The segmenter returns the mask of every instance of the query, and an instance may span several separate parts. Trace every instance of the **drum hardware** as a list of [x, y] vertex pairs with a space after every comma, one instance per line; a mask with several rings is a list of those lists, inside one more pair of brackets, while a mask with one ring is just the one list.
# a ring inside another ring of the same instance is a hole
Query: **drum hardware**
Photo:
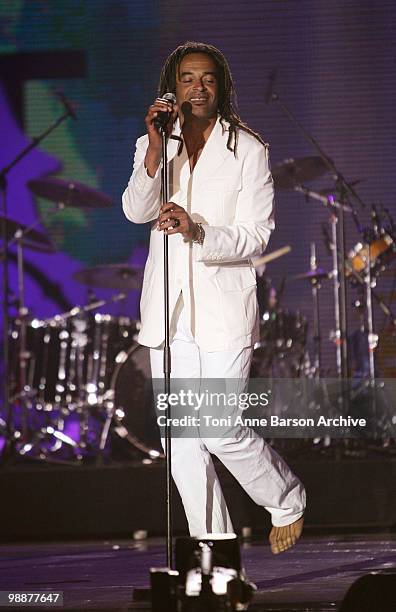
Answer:
[[312, 301], [313, 323], [314, 360], [313, 361], [313, 376], [320, 379], [322, 370], [321, 361], [321, 346], [320, 323], [320, 312], [319, 291], [321, 288], [321, 283], [322, 281], [331, 277], [331, 273], [317, 266], [316, 246], [315, 242], [311, 242], [310, 249], [310, 269], [306, 272], [291, 277], [289, 280], [308, 280], [311, 286]]
[[[379, 307], [382, 311], [386, 318], [390, 320], [390, 325], [396, 326], [396, 315], [385, 302], [379, 294], [375, 290], [376, 283], [376, 279], [372, 279], [371, 284], [371, 291], [372, 297], [376, 302]], [[349, 273], [349, 277], [354, 283], [355, 288], [358, 287], [364, 289], [365, 285], [365, 281], [363, 277], [358, 273], [350, 266], [348, 268]], [[365, 303], [364, 298], [361, 300], [359, 299], [355, 300], [354, 305], [359, 308], [364, 307]]]
[[383, 206], [381, 203], [381, 211], [383, 215], [387, 218], [388, 222], [387, 230], [390, 235], [394, 241], [395, 243], [396, 241], [396, 224], [388, 208]]
[[[160, 458], [164, 458], [155, 416], [151, 380], [151, 371], [149, 355], [149, 349], [134, 342], [127, 351], [121, 351], [116, 358], [116, 365], [113, 371], [109, 387], [104, 396], [104, 403], [106, 410], [106, 420], [101, 435], [99, 451], [104, 452], [112, 424], [115, 433], [121, 438], [125, 439], [138, 450], [151, 460]], [[133, 380], [133, 393], [131, 393], [131, 386]]]
[[102, 307], [110, 303], [115, 303], [123, 300], [127, 298], [127, 295], [124, 293], [119, 293], [106, 300], [104, 299], [97, 300], [85, 306], [77, 306], [73, 307], [70, 311], [65, 312], [43, 320], [42, 322], [45, 324], [57, 323], [76, 316], [80, 314], [85, 314]]
[[[337, 193], [333, 186], [329, 186], [324, 188], [319, 189], [317, 193], [321, 195], [326, 197], [327, 199], [330, 197], [335, 200], [337, 196]], [[353, 187], [362, 182], [363, 182], [364, 179], [356, 179], [358, 180], [350, 181], [350, 185]]]
[[[19, 398], [24, 399], [24, 391], [32, 391], [26, 384], [25, 375], [26, 365], [25, 361], [31, 357], [30, 353], [25, 350], [26, 338], [25, 322], [29, 314], [24, 304], [23, 246], [50, 253], [55, 251], [53, 245], [45, 235], [33, 228], [39, 224], [39, 220], [27, 227], [5, 218], [6, 227], [9, 233], [16, 230], [13, 238], [8, 243], [8, 247], [15, 242], [17, 246], [19, 309], [19, 318], [21, 322], [19, 335], [20, 357], [19, 371], [20, 375], [20, 387]], [[98, 191], [77, 182], [68, 182], [55, 177], [47, 177], [43, 179], [29, 181], [28, 185], [33, 193], [42, 197], [54, 200], [60, 203], [48, 212], [52, 213], [62, 209], [66, 206], [93, 207], [107, 207], [112, 205], [111, 199]], [[69, 392], [74, 392], [76, 388], [73, 379], [81, 376], [81, 350], [83, 346], [84, 337], [76, 330], [72, 339], [70, 361], [73, 365], [70, 370], [70, 378], [67, 382]], [[61, 334], [60, 379], [64, 379], [62, 374], [66, 343]], [[74, 316], [79, 315], [80, 309], [73, 309], [67, 316]], [[45, 388], [46, 381], [41, 379], [39, 389]], [[99, 307], [106, 302], [98, 302], [94, 303], [93, 308]], [[121, 296], [116, 296], [113, 301], [125, 298]], [[58, 320], [62, 321], [67, 318], [66, 314]], [[60, 392], [65, 390], [59, 382]], [[71, 402], [71, 394], [66, 398]], [[53, 321], [48, 321], [49, 325], [53, 325]], [[44, 342], [46, 343], [50, 340], [45, 338]], [[62, 333], [67, 335], [67, 331]]]
[[142, 268], [126, 264], [107, 264], [77, 271], [73, 275], [73, 279], [83, 284], [93, 287], [108, 289], [115, 289], [125, 291], [140, 289], [142, 281]]
[[[368, 345], [369, 367], [369, 380], [371, 388], [375, 386], [375, 361], [374, 352], [377, 346], [378, 340], [378, 336], [374, 335], [373, 318], [372, 287], [371, 272], [371, 261], [372, 255], [371, 250], [371, 246], [368, 242], [367, 247], [367, 257], [365, 269], [365, 277], [364, 275], [366, 294], [366, 311], [367, 323]], [[374, 410], [374, 416], [376, 413], [376, 408], [374, 404], [373, 408]], [[376, 397], [376, 393], [375, 392], [373, 396], [374, 401]]]
[[[142, 354], [143, 348], [137, 345], [135, 339], [138, 323], [127, 318], [91, 313], [111, 301], [115, 302], [125, 298], [126, 293], [121, 293], [108, 300], [97, 300], [83, 307], [76, 306], [69, 311], [44, 320], [27, 319], [29, 389], [13, 396], [28, 406], [28, 418], [41, 422], [40, 426], [28, 427], [27, 435], [17, 432], [19, 454], [30, 456], [45, 460], [52, 460], [63, 447], [73, 453], [73, 459], [82, 460], [87, 453], [103, 456], [111, 425], [116, 435], [125, 439], [150, 460], [163, 456], [160, 442], [149, 431], [156, 432], [155, 417], [147, 392], [150, 370], [148, 356], [144, 368], [137, 366], [136, 355]], [[116, 270], [127, 274], [126, 287], [131, 287], [131, 276], [134, 284], [138, 273], [133, 267], [117, 265]], [[15, 354], [19, 344], [21, 332], [21, 319], [16, 319], [11, 335]], [[95, 415], [96, 437], [93, 443], [88, 439], [91, 432], [87, 422], [93, 410]], [[78, 420], [79, 436], [68, 434], [67, 429], [70, 420], [73, 416]], [[131, 380], [138, 391], [138, 400], [129, 406]], [[147, 427], [140, 421], [148, 418], [146, 414], [151, 414], [152, 422]], [[110, 268], [103, 266], [105, 276], [106, 286]], [[124, 386], [121, 406], [119, 392], [120, 384]], [[124, 375], [131, 362], [133, 367], [124, 380]]]
[[[17, 251], [18, 281], [18, 331], [12, 330], [17, 334], [18, 344], [18, 380], [12, 391], [7, 389], [8, 402], [20, 402], [24, 413], [21, 419], [21, 435], [23, 439], [29, 437], [28, 418], [27, 411], [32, 409], [49, 411], [64, 397], [63, 401], [69, 404], [77, 399], [80, 405], [84, 400], [84, 394], [78, 381], [83, 379], [83, 352], [86, 338], [77, 324], [68, 343], [68, 331], [59, 331], [59, 364], [58, 381], [56, 385], [56, 392], [50, 404], [45, 396], [47, 388], [46, 375], [48, 371], [50, 355], [48, 345], [51, 340], [51, 333], [46, 333], [43, 339], [44, 347], [42, 375], [35, 390], [32, 379], [36, 354], [26, 349], [27, 323], [29, 319], [29, 311], [25, 308], [24, 289], [23, 247], [47, 253], [54, 253], [54, 247], [49, 239], [35, 228], [40, 223], [37, 221], [27, 227], [3, 216], [2, 222], [5, 227], [8, 240], [7, 248], [16, 243]], [[49, 178], [28, 183], [32, 191], [41, 196], [64, 201], [49, 211], [51, 213], [57, 212], [66, 206], [94, 207], [111, 205], [110, 198], [79, 183], [67, 183], [61, 179]], [[59, 317], [58, 326], [70, 316], [76, 317], [81, 309], [75, 308], [71, 312]], [[83, 435], [86, 428], [81, 417], [81, 447], [85, 444]], [[50, 327], [54, 327], [54, 320], [38, 323], [39, 328], [46, 324]], [[65, 358], [68, 358], [68, 377], [65, 381]], [[92, 308], [96, 308], [107, 303], [103, 301], [96, 301]], [[123, 299], [126, 295], [122, 294], [112, 300]], [[65, 443], [66, 438], [60, 434], [59, 439]], [[30, 375], [26, 372], [29, 363], [31, 367]], [[27, 452], [25, 444], [21, 449]], [[6, 349], [8, 355], [9, 349], [7, 344]]]
[[259, 316], [261, 320], [263, 316], [268, 310], [272, 311], [280, 299], [281, 295], [271, 285], [270, 280], [266, 277], [265, 272], [266, 265], [272, 261], [290, 252], [292, 248], [288, 245], [258, 258], [253, 259], [252, 263], [256, 270], [257, 291], [256, 289], [259, 312]]
[[272, 168], [271, 172], [274, 180], [275, 187], [282, 189], [295, 189], [295, 187], [319, 177], [328, 172], [328, 167], [320, 156], [309, 156], [297, 159], [289, 158]]
[[[291, 277], [290, 280], [307, 280], [311, 286], [313, 322], [313, 366], [309, 357], [309, 355], [303, 371], [305, 376], [315, 379], [316, 383], [314, 393], [312, 397], [310, 405], [311, 409], [316, 410], [325, 408], [330, 409], [330, 400], [326, 382], [323, 378], [322, 359], [322, 339], [320, 329], [320, 309], [319, 292], [322, 286], [322, 281], [331, 279], [332, 273], [317, 266], [316, 243], [311, 241], [310, 250], [310, 269], [306, 272]], [[312, 447], [322, 447], [326, 448], [330, 446], [331, 440], [330, 436], [323, 436], [312, 439]]]
[[364, 272], [368, 261], [370, 261], [371, 273], [375, 276], [379, 274], [384, 268], [382, 264], [382, 258], [385, 253], [394, 255], [394, 241], [389, 235], [385, 234], [382, 238], [375, 240], [370, 243], [366, 242], [364, 245], [359, 241], [348, 254], [348, 260], [349, 265], [346, 271], [347, 276], [350, 276], [352, 267], [357, 273]]
[[342, 203], [331, 195], [326, 197], [315, 191], [309, 189], [302, 184], [296, 185], [293, 189], [297, 192], [302, 193], [306, 198], [310, 198], [320, 202], [325, 205], [325, 207], [332, 209], [333, 208], [345, 212], [352, 213], [353, 209], [348, 205]]
[[[361, 304], [364, 306], [366, 315], [364, 327], [367, 334], [368, 368], [368, 382], [370, 386], [375, 385], [375, 376], [376, 372], [375, 361], [375, 353], [378, 343], [378, 336], [373, 329], [373, 301], [374, 299], [386, 316], [390, 318], [396, 326], [396, 319], [390, 309], [375, 291], [376, 282], [379, 275], [386, 269], [386, 265], [395, 255], [396, 249], [394, 240], [392, 236], [392, 219], [388, 216], [390, 227], [384, 227], [374, 204], [371, 209], [372, 227], [361, 227], [357, 220], [355, 212], [354, 218], [359, 231], [363, 236], [363, 240], [357, 243], [349, 253], [345, 263], [345, 277], [356, 287], [360, 286], [364, 294]], [[376, 394], [372, 394], [375, 402]]]
[[[270, 92], [267, 97], [268, 101], [274, 101], [278, 104], [282, 111], [300, 131], [306, 140], [314, 149], [320, 158], [323, 171], [319, 171], [319, 163], [317, 166], [318, 172], [317, 176], [323, 175], [325, 170], [331, 173], [335, 181], [337, 200], [332, 197], [324, 199], [331, 205], [333, 201], [337, 204], [331, 207], [333, 266], [333, 276], [337, 343], [336, 344], [336, 361], [337, 375], [341, 384], [348, 379], [348, 357], [347, 336], [348, 326], [346, 305], [347, 301], [347, 289], [344, 271], [345, 261], [345, 233], [344, 216], [346, 204], [352, 209], [353, 218], [356, 222], [356, 213], [351, 201], [352, 197], [358, 203], [362, 209], [367, 208], [351, 183], [347, 181], [335, 164], [325, 152], [316, 139], [308, 132], [289, 108], [283, 101], [273, 83], [270, 82]], [[302, 178], [302, 171], [298, 177], [294, 171], [292, 179], [286, 182], [289, 189], [310, 179]], [[342, 397], [349, 395], [346, 388], [346, 393], [342, 392]], [[319, 199], [323, 197], [318, 193]]]
[[252, 378], [294, 378], [300, 376], [304, 358], [307, 333], [307, 320], [298, 312], [294, 313], [276, 306], [263, 313], [260, 324], [260, 341], [255, 345], [250, 376]]
[[[320, 267], [316, 267], [313, 269], [311, 269], [303, 273], [289, 277], [287, 281], [298, 280], [304, 280], [304, 279], [308, 280], [312, 283], [317, 283], [322, 280], [327, 279], [331, 279], [332, 275], [332, 271], [327, 271]], [[315, 243], [311, 243], [311, 249], [314, 248]], [[314, 258], [315, 261], [315, 255]]]
[[282, 281], [278, 291], [272, 286], [270, 280], [265, 276], [264, 269], [266, 264], [290, 252], [292, 248], [288, 245], [251, 261], [257, 270], [257, 295], [260, 319], [260, 341], [255, 345], [254, 350], [250, 375], [252, 378], [285, 377], [292, 377], [299, 376], [301, 371], [306, 339], [307, 324], [305, 318], [298, 313], [292, 313], [280, 307], [280, 301], [284, 291], [285, 277]]
[[[344, 279], [352, 280], [358, 285], [364, 288], [366, 320], [368, 360], [368, 379], [362, 381], [363, 387], [374, 387], [376, 370], [374, 358], [378, 343], [378, 336], [373, 329], [373, 300], [376, 300], [383, 311], [388, 317], [393, 315], [385, 303], [374, 291], [376, 278], [385, 268], [386, 262], [394, 256], [394, 241], [391, 233], [391, 229], [383, 228], [375, 208], [372, 216], [374, 228], [370, 231], [364, 229], [365, 240], [364, 244], [360, 243], [349, 253], [344, 265], [345, 272]], [[319, 270], [315, 273], [310, 271], [297, 276], [292, 279], [302, 278], [313, 279], [312, 290], [320, 280], [333, 277], [334, 281], [340, 265], [337, 248], [333, 248], [337, 238], [337, 218], [334, 213], [332, 221], [332, 239], [329, 244], [333, 257], [333, 271], [329, 273], [324, 270]], [[333, 337], [336, 345], [338, 370], [340, 373], [343, 361], [341, 336], [342, 312], [336, 306], [341, 303], [335, 294], [336, 330]], [[342, 401], [342, 409], [348, 410], [349, 403], [354, 401], [354, 392], [342, 382], [337, 402]], [[320, 381], [320, 367], [318, 370], [318, 342], [315, 342], [314, 372]], [[370, 395], [372, 416], [377, 414], [377, 396], [375, 392]], [[314, 317], [314, 327], [318, 330], [319, 313], [313, 297]], [[358, 228], [363, 231], [358, 224], [355, 211], [348, 206], [343, 205], [344, 212], [352, 212]], [[303, 188], [296, 191], [303, 191], [307, 195], [315, 197], [315, 193]], [[320, 405], [324, 400], [327, 404], [328, 396], [324, 387], [325, 395], [321, 394]], [[338, 295], [338, 289], [335, 285], [334, 290]], [[319, 352], [319, 365], [321, 360]], [[317, 337], [315, 331], [313, 337]]]
[[[343, 254], [345, 249], [344, 222], [344, 212], [353, 212], [352, 208], [336, 200], [332, 196], [328, 198], [308, 189], [302, 185], [295, 185], [294, 190], [302, 193], [307, 197], [320, 201], [326, 205], [331, 211], [330, 219], [331, 233], [331, 237], [326, 233], [326, 245], [330, 249], [332, 258], [332, 270], [327, 276], [333, 279], [334, 312], [335, 320], [335, 327], [332, 337], [335, 346], [336, 354], [336, 370], [339, 381], [348, 379], [347, 336], [346, 297], [345, 274], [344, 275], [345, 264], [345, 257]], [[312, 274], [310, 270], [308, 274]]]
[[21, 403], [23, 412], [22, 417], [22, 434], [25, 439], [27, 435], [27, 404], [26, 400], [30, 389], [27, 384], [27, 369], [28, 361], [31, 355], [27, 350], [26, 337], [26, 323], [29, 312], [25, 305], [24, 267], [24, 256], [23, 252], [24, 240], [24, 232], [19, 229], [15, 234], [14, 238], [16, 242], [17, 250], [17, 264], [18, 286], [18, 317], [20, 321], [19, 348], [18, 355], [19, 377], [19, 396], [22, 401]]
[[[27, 418], [26, 410], [27, 410], [34, 394], [28, 378], [27, 367], [28, 363], [32, 356], [26, 345], [26, 335], [27, 331], [26, 326], [29, 315], [29, 312], [25, 305], [24, 262], [24, 247], [50, 254], [54, 252], [54, 248], [50, 240], [42, 233], [34, 228], [38, 223], [37, 221], [29, 226], [24, 225], [3, 216], [2, 221], [6, 227], [8, 241], [6, 246], [7, 250], [10, 246], [16, 245], [17, 253], [17, 288], [18, 286], [17, 304], [19, 325], [18, 362], [18, 377], [17, 386], [13, 391], [13, 395], [11, 400], [11, 390], [9, 386], [7, 388], [8, 401], [20, 401], [24, 413], [21, 420], [21, 436], [26, 437], [28, 433]], [[5, 348], [9, 356], [9, 345], [7, 340], [7, 345]], [[7, 364], [9, 364], [9, 357], [7, 357]], [[8, 373], [8, 382], [11, 379]]]
[[0, 215], [0, 221], [5, 223], [7, 235], [7, 247], [20, 244], [23, 247], [42, 252], [51, 253], [55, 251], [55, 248], [50, 239], [44, 234], [34, 228], [40, 223], [39, 221], [27, 226], [7, 217]]
[[[367, 383], [371, 388], [375, 388], [376, 364], [376, 358], [379, 336], [374, 330], [373, 313], [373, 301], [375, 300], [381, 309], [394, 326], [396, 326], [396, 319], [389, 307], [375, 290], [377, 279], [386, 268], [386, 264], [395, 256], [396, 249], [392, 233], [394, 226], [392, 218], [387, 211], [387, 218], [389, 222], [389, 227], [384, 227], [376, 206], [372, 204], [371, 211], [371, 227], [362, 227], [363, 240], [357, 244], [349, 254], [347, 262], [347, 277], [358, 287], [362, 288], [363, 294], [359, 305], [363, 304], [365, 308], [365, 317], [363, 321], [363, 329], [367, 339], [365, 351], [367, 351], [367, 372], [364, 372], [362, 379], [363, 384]], [[376, 393], [372, 393], [373, 403], [376, 401]], [[373, 404], [374, 414], [377, 407]]]
[[[353, 208], [334, 198], [333, 194], [326, 196], [309, 189], [302, 184], [294, 180], [293, 185], [291, 181], [285, 182], [281, 182], [285, 187], [304, 194], [306, 198], [310, 198], [322, 202], [325, 206], [331, 210], [330, 222], [331, 226], [331, 238], [327, 243], [328, 248], [330, 249], [333, 261], [333, 268], [331, 274], [324, 273], [333, 279], [333, 286], [335, 322], [335, 330], [332, 337], [335, 345], [336, 353], [336, 368], [339, 379], [346, 379], [348, 375], [347, 342], [346, 299], [346, 293], [344, 267], [345, 258], [340, 251], [339, 245], [344, 248], [345, 241], [343, 215], [344, 212], [354, 213]], [[281, 173], [282, 164], [279, 168], [280, 175]], [[339, 226], [340, 218], [342, 222], [341, 227]]]
[[76, 118], [74, 110], [70, 103], [65, 104], [65, 99], [63, 99], [64, 112], [43, 131], [40, 135], [36, 137], [17, 154], [12, 161], [0, 170], [0, 187], [1, 213], [3, 217], [1, 223], [1, 236], [3, 243], [4, 254], [3, 259], [3, 292], [4, 296], [3, 311], [3, 332], [4, 368], [5, 379], [4, 390], [4, 407], [7, 423], [8, 445], [6, 453], [9, 457], [15, 452], [12, 446], [13, 438], [11, 413], [9, 381], [10, 377], [9, 358], [9, 325], [8, 302], [9, 282], [8, 259], [7, 228], [6, 218], [7, 216], [7, 180], [9, 172], [65, 120], [70, 117]]
[[[35, 229], [39, 221], [27, 227], [7, 218], [5, 187], [7, 174], [30, 150], [36, 146], [66, 118], [75, 115], [73, 107], [62, 99], [67, 111], [41, 135], [33, 140], [17, 157], [0, 172], [3, 207], [1, 220], [4, 249], [4, 311], [5, 393], [5, 408], [8, 442], [18, 441], [20, 454], [28, 454], [35, 445], [41, 444], [40, 456], [49, 452], [41, 442], [47, 436], [53, 437], [57, 441], [50, 451], [55, 452], [64, 444], [74, 448], [86, 448], [88, 426], [86, 412], [87, 398], [92, 401], [93, 383], [82, 384], [88, 370], [86, 356], [90, 349], [91, 327], [85, 328], [84, 317], [88, 318], [87, 309], [75, 308], [70, 312], [45, 321], [31, 320], [24, 303], [23, 246], [48, 253], [55, 251], [51, 241], [43, 234]], [[112, 200], [106, 195], [75, 181], [65, 181], [57, 177], [46, 177], [42, 179], [30, 181], [28, 185], [34, 194], [59, 203], [51, 213], [69, 206], [92, 208], [112, 206]], [[13, 244], [17, 244], [18, 284], [19, 291], [18, 317], [10, 330], [8, 312], [8, 280], [7, 249]], [[98, 372], [91, 368], [90, 376], [106, 379], [109, 375], [108, 356], [103, 354], [110, 350], [110, 339], [105, 332], [96, 334], [102, 348]], [[18, 427], [11, 415], [10, 397], [9, 338], [12, 344], [13, 372], [13, 400], [22, 416]], [[64, 430], [68, 418], [73, 414], [79, 414], [80, 438], [78, 444]], [[38, 417], [47, 422], [39, 427], [28, 424]], [[98, 388], [102, 396], [107, 382], [99, 381]], [[97, 301], [90, 307], [93, 309], [105, 304], [105, 301]], [[95, 326], [102, 326], [102, 321], [95, 320]], [[122, 294], [112, 300], [123, 299], [126, 295]], [[91, 366], [96, 361], [92, 355]], [[107, 320], [103, 325], [112, 325]]]
[[108, 196], [95, 189], [77, 181], [68, 181], [57, 177], [52, 176], [28, 181], [27, 185], [32, 192], [37, 196], [56, 202], [62, 207], [95, 208], [107, 208], [113, 205], [112, 199]]
[[[66, 445], [73, 451], [76, 458], [82, 458], [86, 450], [97, 453], [99, 437], [103, 427], [108, 400], [107, 392], [110, 386], [112, 373], [122, 354], [133, 344], [138, 325], [129, 318], [89, 313], [111, 301], [115, 302], [125, 298], [125, 294], [121, 293], [108, 300], [99, 300], [84, 307], [75, 307], [70, 311], [46, 320], [27, 320], [29, 364], [29, 389], [14, 395], [28, 411], [27, 420], [39, 417], [47, 421], [44, 426], [29, 428], [20, 435], [19, 453], [27, 454], [39, 446], [40, 456], [45, 453], [49, 438], [55, 438], [55, 444], [46, 453], [54, 453]], [[78, 421], [78, 442], [64, 430], [73, 414]], [[20, 338], [21, 322], [18, 318], [11, 335], [15, 354], [18, 349]], [[94, 414], [96, 432], [94, 441], [89, 440], [90, 430], [88, 420]]]

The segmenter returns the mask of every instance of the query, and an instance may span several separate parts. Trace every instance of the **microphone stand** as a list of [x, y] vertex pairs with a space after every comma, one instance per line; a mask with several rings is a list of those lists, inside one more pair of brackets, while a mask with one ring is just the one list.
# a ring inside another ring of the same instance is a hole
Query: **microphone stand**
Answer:
[[[166, 552], [167, 566], [173, 570], [173, 545], [172, 522], [172, 478], [171, 467], [172, 463], [171, 454], [171, 408], [169, 403], [171, 364], [170, 341], [169, 291], [169, 264], [168, 241], [168, 236], [164, 231], [163, 238], [164, 270], [163, 269], [164, 289], [164, 312], [165, 336], [163, 354], [164, 390], [167, 403], [166, 407], [165, 442], [166, 470]], [[161, 126], [160, 130], [162, 142], [161, 194], [162, 204], [168, 203], [168, 175], [167, 152], [167, 134], [166, 127]]]
[[7, 425], [6, 432], [7, 446], [8, 450], [5, 454], [12, 454], [12, 445], [11, 441], [12, 437], [10, 396], [10, 374], [9, 351], [9, 323], [8, 304], [9, 284], [8, 261], [7, 226], [6, 218], [7, 216], [7, 178], [8, 174], [18, 163], [22, 159], [55, 129], [68, 117], [76, 118], [74, 110], [70, 104], [68, 104], [64, 113], [56, 120], [43, 132], [37, 137], [33, 137], [30, 143], [8, 164], [4, 168], [0, 170], [0, 189], [1, 211], [3, 216], [1, 226], [1, 238], [3, 242], [4, 253], [3, 254], [3, 272], [2, 276], [3, 294], [2, 314], [3, 322], [3, 347], [4, 369], [4, 409]]

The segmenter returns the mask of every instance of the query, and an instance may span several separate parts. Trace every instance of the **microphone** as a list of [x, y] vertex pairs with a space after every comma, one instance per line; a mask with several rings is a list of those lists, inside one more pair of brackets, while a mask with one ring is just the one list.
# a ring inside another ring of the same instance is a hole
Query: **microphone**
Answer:
[[59, 99], [68, 113], [75, 121], [77, 120], [77, 116], [73, 105], [66, 97], [62, 91], [56, 91], [55, 94]]
[[277, 68], [274, 68], [270, 73], [268, 79], [268, 83], [265, 96], [265, 101], [267, 105], [272, 99], [276, 99], [276, 93], [274, 92], [274, 88], [277, 78]]
[[[171, 116], [171, 112], [167, 111], [160, 111], [157, 116], [154, 120], [154, 124], [157, 129], [165, 128]], [[171, 103], [173, 106], [176, 102], [176, 98], [175, 94], [168, 92], [161, 97], [156, 99], [166, 103]]]

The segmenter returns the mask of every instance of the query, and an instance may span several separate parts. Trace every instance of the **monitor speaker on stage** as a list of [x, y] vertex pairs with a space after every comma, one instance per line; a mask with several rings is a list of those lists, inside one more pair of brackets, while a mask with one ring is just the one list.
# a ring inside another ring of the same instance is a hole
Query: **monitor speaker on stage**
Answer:
[[396, 612], [396, 572], [387, 573], [383, 572], [379, 573], [375, 572], [361, 577], [353, 583], [347, 592], [341, 605], [338, 612]]

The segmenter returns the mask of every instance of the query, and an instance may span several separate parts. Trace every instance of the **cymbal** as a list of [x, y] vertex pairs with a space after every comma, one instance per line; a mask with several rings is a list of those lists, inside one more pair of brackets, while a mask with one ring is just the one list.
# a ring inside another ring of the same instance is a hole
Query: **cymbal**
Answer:
[[[55, 252], [55, 248], [50, 239], [46, 235], [39, 231], [34, 229], [29, 229], [29, 231], [23, 236], [21, 241], [23, 246], [33, 250], [50, 253]], [[5, 217], [7, 241], [12, 240], [18, 230], [23, 233], [29, 228], [18, 221]], [[0, 239], [2, 238], [1, 233], [1, 226], [4, 216], [0, 214]], [[14, 244], [17, 242], [14, 239]]]
[[114, 289], [126, 291], [136, 289], [140, 289], [142, 281], [142, 269], [128, 264], [107, 264], [79, 270], [73, 274], [73, 279], [83, 284], [94, 287], [107, 289]]
[[326, 271], [322, 268], [317, 268], [313, 270], [308, 270], [308, 271], [291, 277], [287, 280], [299, 280], [306, 279], [311, 281], [314, 280], [321, 280], [325, 278], [329, 278], [330, 276], [330, 272]]
[[321, 157], [317, 156], [310, 156], [297, 159], [286, 159], [283, 162], [272, 168], [272, 174], [276, 188], [285, 189], [294, 189], [296, 185], [300, 185], [306, 182], [314, 179], [326, 173], [328, 169]]
[[69, 181], [56, 177], [46, 177], [39, 179], [31, 180], [27, 182], [28, 187], [35, 195], [67, 206], [85, 208], [104, 208], [112, 206], [112, 201], [106, 194], [102, 193], [97, 190], [77, 181]]
[[[331, 188], [330, 186], [318, 190], [318, 193], [327, 197], [328, 196], [330, 195], [336, 197], [338, 192], [336, 187], [334, 184]], [[363, 182], [364, 179], [356, 179], [358, 180], [351, 181], [350, 184], [353, 187], [362, 182]]]

